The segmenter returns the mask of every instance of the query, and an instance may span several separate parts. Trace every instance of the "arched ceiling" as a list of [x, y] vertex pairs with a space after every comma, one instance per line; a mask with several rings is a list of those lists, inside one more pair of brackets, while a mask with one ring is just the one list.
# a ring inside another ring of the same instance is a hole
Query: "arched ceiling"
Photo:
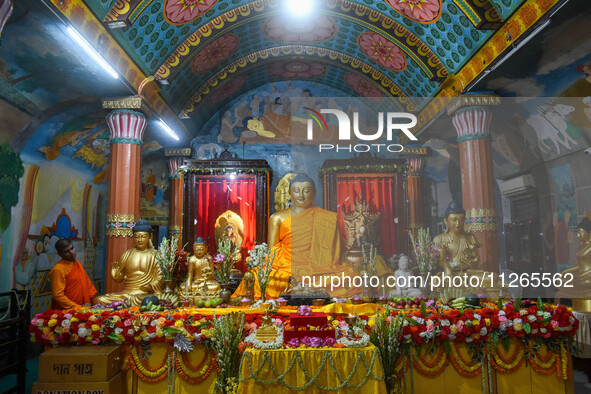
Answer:
[[[144, 92], [150, 105], [166, 121], [184, 130], [184, 139], [200, 135], [201, 127], [229, 102], [243, 94], [271, 82], [296, 80], [312, 82], [330, 87], [353, 97], [373, 96], [429, 98], [458, 95], [489, 66], [508, 53], [524, 34], [540, 23], [542, 17], [563, 1], [552, 0], [315, 0], [313, 15], [299, 19], [286, 13], [284, 0], [237, 1], [233, 0], [44, 0], [58, 18], [77, 29], [117, 70], [133, 91], [147, 77], [153, 76], [155, 82], [146, 85]], [[424, 123], [442, 108], [429, 108], [424, 100], [410, 100], [408, 109], [424, 110]]]

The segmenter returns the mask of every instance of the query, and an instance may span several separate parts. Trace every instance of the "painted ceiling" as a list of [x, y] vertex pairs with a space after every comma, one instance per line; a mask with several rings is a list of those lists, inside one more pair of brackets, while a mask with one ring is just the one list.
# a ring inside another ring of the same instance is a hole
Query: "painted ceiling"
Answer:
[[[157, 115], [173, 126], [181, 138], [176, 146], [187, 146], [191, 139], [211, 131], [205, 125], [220, 117], [230, 104], [271, 83], [305, 82], [315, 85], [314, 95], [338, 94], [342, 97], [407, 97], [411, 109], [422, 110], [424, 124], [442, 108], [429, 104], [428, 98], [454, 96], [461, 93], [491, 65], [503, 58], [565, 0], [316, 0], [313, 15], [300, 19], [286, 14], [283, 0], [232, 1], [226, 0], [44, 0], [45, 7], [32, 0], [24, 0], [14, 3], [14, 10], [5, 27], [0, 45], [0, 93], [1, 99], [34, 118], [57, 110], [82, 97], [89, 101], [111, 96], [134, 95], [147, 76], [155, 79], [141, 91]], [[122, 76], [115, 81], [79, 51], [64, 32], [68, 25], [77, 29]], [[165, 145], [175, 145], [172, 141], [164, 139], [160, 130], [153, 135]]]

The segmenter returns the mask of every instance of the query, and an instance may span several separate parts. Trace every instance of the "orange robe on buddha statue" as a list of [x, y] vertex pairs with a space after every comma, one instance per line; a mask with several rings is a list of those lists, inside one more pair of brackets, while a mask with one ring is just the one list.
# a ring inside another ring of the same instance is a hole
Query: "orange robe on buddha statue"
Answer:
[[[340, 239], [338, 231], [337, 213], [313, 206], [283, 220], [279, 228], [279, 242], [271, 250], [271, 254], [276, 253], [271, 276], [275, 275], [268, 285], [266, 293], [266, 298], [276, 298], [286, 290], [291, 275], [301, 284], [303, 276], [310, 276], [312, 284], [320, 284], [324, 275], [348, 276], [352, 278], [359, 273], [351, 266], [340, 262]], [[334, 297], [348, 296], [359, 292], [361, 290], [355, 288], [347, 289], [343, 287], [337, 288], [331, 291], [330, 286], [331, 280], [327, 279], [327, 292]], [[242, 297], [246, 295], [246, 288], [242, 282], [235, 292], [233, 297]], [[256, 299], [261, 297], [258, 281], [255, 281], [254, 291]], [[308, 278], [304, 284], [308, 285]]]

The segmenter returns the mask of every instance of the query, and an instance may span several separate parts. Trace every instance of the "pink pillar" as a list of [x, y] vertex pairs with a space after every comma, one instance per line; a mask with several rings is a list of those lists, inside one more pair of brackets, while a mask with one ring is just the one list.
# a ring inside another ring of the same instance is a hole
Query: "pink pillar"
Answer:
[[110, 162], [109, 194], [107, 216], [107, 230], [105, 280], [106, 292], [118, 291], [122, 289], [122, 283], [114, 282], [111, 276], [112, 263], [119, 260], [120, 256], [127, 250], [133, 247], [133, 224], [140, 219], [140, 189], [141, 147], [147, 122], [145, 115], [140, 112], [124, 109], [118, 109], [111, 112], [107, 117], [107, 123], [109, 127], [111, 143]]
[[491, 113], [483, 107], [468, 106], [460, 109], [455, 112], [452, 120], [458, 136], [460, 155], [463, 207], [466, 211], [466, 221], [465, 230], [474, 233], [482, 246], [479, 250], [481, 269], [488, 271], [498, 272], [498, 248], [494, 185], [492, 153], [489, 127], [492, 119]]

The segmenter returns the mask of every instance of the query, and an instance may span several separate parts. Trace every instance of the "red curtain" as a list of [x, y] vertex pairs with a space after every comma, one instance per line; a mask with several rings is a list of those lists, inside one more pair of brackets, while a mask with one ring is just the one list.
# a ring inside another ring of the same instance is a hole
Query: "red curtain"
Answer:
[[378, 224], [378, 232], [380, 239], [380, 253], [387, 258], [397, 253], [396, 236], [396, 227], [395, 218], [397, 218], [395, 195], [394, 194], [395, 179], [392, 177], [379, 177], [372, 175], [366, 175], [364, 176], [347, 177], [337, 176], [337, 211], [339, 223], [339, 229], [344, 242], [344, 235], [345, 237], [343, 214], [347, 214], [353, 211], [354, 207], [354, 203], [361, 199], [368, 203], [370, 213], [380, 212], [381, 214]]
[[[242, 251], [243, 262], [247, 255], [246, 251], [252, 249], [256, 236], [256, 181], [254, 176], [248, 175], [240, 175], [233, 179], [228, 176], [219, 177], [215, 176], [198, 179], [196, 184], [198, 200], [196, 217], [196, 237], [202, 236], [210, 246], [210, 254], [214, 254], [216, 250], [215, 237], [215, 223], [217, 218], [227, 210], [231, 210], [240, 216], [244, 223], [244, 229]], [[238, 269], [244, 268], [241, 263]]]

